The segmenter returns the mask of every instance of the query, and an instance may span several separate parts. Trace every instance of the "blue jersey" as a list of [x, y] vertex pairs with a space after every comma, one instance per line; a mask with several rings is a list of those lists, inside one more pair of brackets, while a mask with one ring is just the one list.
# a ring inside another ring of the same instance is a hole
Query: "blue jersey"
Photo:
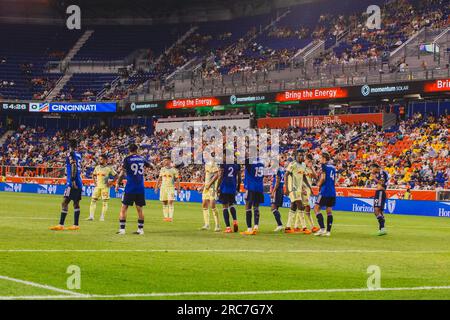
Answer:
[[236, 194], [238, 185], [237, 187], [238, 176], [240, 175], [241, 169], [240, 165], [236, 164], [223, 164], [221, 167], [223, 171], [222, 175], [222, 179], [220, 187], [221, 193], [228, 194]]
[[[76, 151], [71, 151], [67, 157], [66, 158], [66, 169], [67, 177], [66, 184], [70, 187], [74, 181], [80, 190], [82, 187], [81, 171], [81, 167], [82, 157], [80, 153]], [[76, 165], [75, 166], [76, 173], [72, 173], [72, 164]]]
[[264, 164], [260, 162], [255, 162], [251, 164], [247, 163], [246, 162], [245, 169], [244, 186], [247, 191], [262, 192], [264, 191], [263, 179], [264, 177]]
[[281, 190], [283, 189], [285, 180], [285, 175], [286, 171], [284, 167], [279, 167], [276, 173], [276, 174], [273, 175], [272, 182], [272, 189], [275, 187], [276, 183], [276, 178], [279, 177], [279, 184], [278, 189]]
[[139, 155], [134, 154], [128, 156], [124, 159], [123, 166], [124, 171], [125, 169], [127, 182], [126, 181], [125, 192], [127, 194], [141, 194], [145, 193], [144, 182], [144, 167], [150, 167], [149, 162]]
[[375, 179], [377, 184], [381, 185], [384, 189], [386, 189], [388, 184], [389, 179], [389, 175], [386, 171], [382, 170], [380, 172], [375, 175]]
[[323, 164], [322, 166], [322, 170], [325, 175], [325, 180], [322, 185], [320, 189], [320, 194], [324, 197], [336, 197], [335, 183], [336, 171], [335, 167], [333, 165], [329, 164]]

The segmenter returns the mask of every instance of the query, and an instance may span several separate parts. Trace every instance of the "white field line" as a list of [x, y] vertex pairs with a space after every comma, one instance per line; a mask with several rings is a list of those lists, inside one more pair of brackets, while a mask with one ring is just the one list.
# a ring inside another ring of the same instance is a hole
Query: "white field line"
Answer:
[[[27, 220], [44, 220], [55, 221], [56, 217], [29, 217], [7, 216], [1, 216], [0, 214], [0, 219], [6, 219]], [[356, 227], [354, 228], [361, 227], [372, 227], [375, 225], [371, 224], [346, 224], [336, 223], [332, 225], [334, 226], [332, 227]], [[406, 226], [392, 225], [387, 226], [390, 228], [397, 229], [397, 228], [402, 229], [423, 229], [423, 227], [421, 226]], [[433, 226], [433, 229], [450, 229], [450, 226]], [[94, 224], [91, 222], [89, 222], [89, 224]], [[265, 235], [270, 235], [270, 233], [269, 233]], [[278, 233], [274, 233], [272, 234], [276, 234]]]
[[23, 299], [27, 300], [46, 299], [102, 299], [125, 298], [139, 298], [162, 297], [193, 296], [214, 296], [253, 295], [267, 295], [271, 294], [275, 295], [284, 294], [319, 293], [336, 293], [359, 292], [375, 292], [398, 291], [416, 291], [439, 290], [449, 290], [450, 286], [423, 286], [421, 287], [408, 287], [386, 288], [373, 289], [363, 288], [322, 289], [311, 289], [289, 290], [248, 291], [224, 292], [190, 292], [156, 293], [141, 293], [119, 294], [114, 295], [110, 294], [83, 294], [66, 296], [68, 295], [50, 295], [46, 296], [42, 295], [34, 296], [0, 296], [0, 300], [14, 300]]
[[0, 219], [9, 219], [26, 220], [54, 220], [57, 218], [53, 217], [54, 218], [46, 217], [27, 217], [9, 216], [0, 216]]
[[353, 249], [331, 250], [297, 249], [275, 250], [253, 249], [0, 249], [0, 253], [81, 253], [330, 253], [334, 254], [343, 253], [394, 253], [417, 254], [435, 254], [450, 253], [450, 250], [410, 250], [412, 251], [404, 250], [375, 250]]
[[4, 280], [17, 283], [23, 284], [29, 286], [40, 288], [56, 292], [68, 294], [69, 295], [79, 297], [84, 295], [82, 294], [68, 290], [66, 290], [47, 285], [23, 280], [0, 275], [0, 280]]

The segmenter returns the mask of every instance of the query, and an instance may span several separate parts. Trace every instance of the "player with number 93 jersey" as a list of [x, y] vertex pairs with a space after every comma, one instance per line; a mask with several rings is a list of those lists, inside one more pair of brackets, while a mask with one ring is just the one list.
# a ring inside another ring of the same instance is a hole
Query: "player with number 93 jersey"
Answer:
[[121, 172], [117, 180], [115, 190], [118, 191], [123, 178], [126, 177], [125, 191], [122, 198], [122, 205], [119, 216], [120, 228], [117, 233], [121, 235], [125, 235], [125, 230], [128, 206], [136, 205], [136, 209], [138, 216], [138, 229], [134, 234], [143, 235], [144, 233], [144, 217], [143, 208], [146, 204], [145, 199], [144, 174], [146, 167], [152, 167], [152, 165], [143, 157], [138, 154], [138, 146], [132, 142], [129, 146], [129, 155], [124, 159]]
[[123, 169], [125, 170], [127, 183], [126, 183], [122, 203], [126, 205], [133, 205], [134, 202], [138, 206], [146, 206], [145, 198], [144, 175], [144, 171], [146, 167], [150, 167], [150, 163], [146, 159], [141, 156], [137, 154], [131, 154], [124, 159], [123, 164]]

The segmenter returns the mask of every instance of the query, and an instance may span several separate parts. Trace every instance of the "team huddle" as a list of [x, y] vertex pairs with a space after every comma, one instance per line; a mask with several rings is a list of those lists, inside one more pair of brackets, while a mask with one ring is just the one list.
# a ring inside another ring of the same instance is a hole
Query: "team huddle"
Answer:
[[[336, 172], [330, 154], [323, 152], [320, 159], [320, 174], [316, 171], [312, 155], [307, 150], [297, 149], [292, 159], [281, 156], [277, 172], [270, 172], [259, 158], [246, 160], [242, 166], [238, 164], [218, 164], [213, 160], [208, 160], [204, 165], [205, 176], [203, 185], [199, 190], [202, 194], [203, 230], [210, 230], [210, 212], [212, 212], [215, 232], [221, 232], [219, 213], [217, 207], [217, 202], [222, 205], [225, 233], [239, 232], [236, 204], [236, 196], [241, 190], [242, 167], [244, 171], [243, 177], [246, 228], [241, 234], [246, 235], [255, 235], [259, 232], [260, 212], [259, 206], [264, 202], [264, 178], [267, 174], [272, 176], [270, 195], [271, 210], [276, 222], [275, 232], [313, 234], [317, 236], [330, 236], [333, 223], [333, 208], [336, 202], [336, 190], [335, 186]], [[119, 234], [125, 234], [128, 207], [135, 205], [138, 216], [138, 229], [134, 234], [144, 235], [144, 215], [143, 208], [146, 204], [144, 179], [145, 169], [156, 167], [138, 154], [138, 147], [135, 143], [128, 146], [129, 153], [124, 159], [119, 174], [107, 163], [107, 156], [101, 156], [98, 164], [93, 173], [95, 187], [92, 195], [88, 220], [94, 220], [97, 201], [102, 199], [102, 207], [100, 221], [104, 221], [107, 212], [110, 195], [109, 179], [115, 179], [115, 191], [119, 191], [124, 178], [126, 179], [119, 217]], [[82, 193], [81, 163], [82, 155], [77, 149], [77, 142], [73, 140], [68, 142], [70, 150], [66, 158], [67, 181], [62, 204], [59, 224], [50, 228], [55, 231], [70, 230], [79, 230], [80, 204]], [[180, 191], [179, 171], [173, 166], [170, 158], [164, 158], [158, 180], [154, 188], [161, 201], [164, 221], [173, 223], [175, 194]], [[372, 164], [373, 178], [378, 183], [374, 198], [374, 210], [378, 223], [378, 235], [386, 235], [384, 212], [388, 174], [377, 165]], [[282, 221], [280, 211], [284, 201], [284, 195], [289, 196], [290, 204], [286, 225]], [[74, 209], [74, 225], [64, 228], [69, 204], [72, 200]], [[317, 181], [319, 192], [315, 197], [313, 190], [313, 181]], [[326, 209], [326, 221], [321, 211], [322, 207]], [[318, 226], [314, 222], [312, 210], [316, 218]]]

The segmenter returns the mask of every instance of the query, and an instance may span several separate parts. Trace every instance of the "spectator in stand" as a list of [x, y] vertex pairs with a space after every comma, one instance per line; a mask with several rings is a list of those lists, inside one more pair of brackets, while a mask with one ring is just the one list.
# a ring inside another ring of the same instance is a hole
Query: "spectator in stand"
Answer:
[[[279, 143], [281, 152], [287, 158], [292, 157], [295, 150], [302, 148], [312, 153], [315, 160], [319, 160], [321, 152], [326, 151], [332, 155], [337, 171], [337, 186], [356, 187], [373, 187], [369, 165], [374, 161], [381, 161], [382, 166], [390, 175], [389, 187], [416, 190], [429, 190], [439, 188], [449, 188], [450, 168], [449, 149], [450, 151], [449, 119], [445, 116], [437, 119], [433, 116], [423, 117], [418, 113], [411, 118], [400, 122], [397, 134], [383, 131], [375, 125], [370, 123], [330, 125], [324, 128], [311, 128], [305, 129], [293, 127], [281, 130]], [[73, 132], [81, 138], [80, 147], [84, 151], [83, 159], [84, 177], [89, 178], [96, 164], [95, 162], [101, 154], [107, 154], [110, 160], [110, 164], [118, 168], [125, 154], [126, 145], [132, 141], [138, 144], [143, 155], [153, 163], [159, 163], [163, 157], [169, 155], [173, 146], [169, 139], [173, 131], [165, 130], [148, 135], [145, 127], [134, 126], [126, 128], [112, 129], [105, 127], [90, 127]], [[0, 165], [33, 167], [44, 166], [52, 168], [64, 166], [64, 158], [61, 152], [61, 146], [68, 138], [65, 132], [47, 130], [41, 127], [33, 128], [22, 126], [0, 147]], [[183, 182], [200, 182], [202, 177], [201, 166], [192, 165], [179, 168]], [[157, 180], [158, 170], [147, 172], [146, 180]], [[404, 150], [392, 148], [408, 140], [412, 145]]]

